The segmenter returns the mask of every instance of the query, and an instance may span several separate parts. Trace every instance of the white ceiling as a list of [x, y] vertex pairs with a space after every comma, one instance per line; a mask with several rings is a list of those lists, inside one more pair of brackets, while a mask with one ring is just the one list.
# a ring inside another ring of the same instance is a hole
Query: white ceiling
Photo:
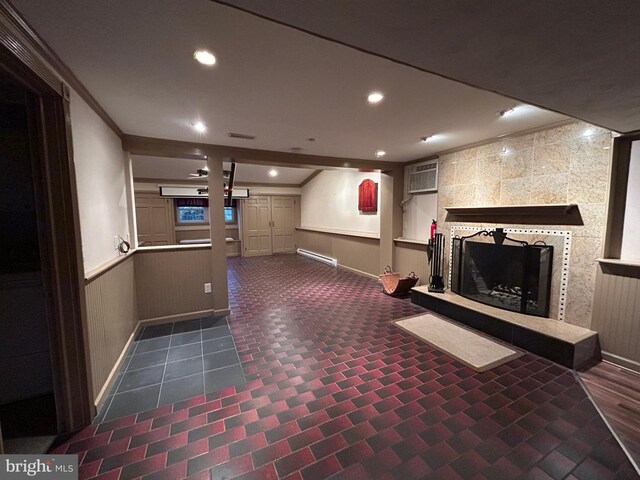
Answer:
[[231, 4], [294, 27], [409, 65], [576, 117], [619, 132], [628, 132], [640, 129], [640, 8], [637, 0], [546, 0], [530, 1], [496, 0], [481, 2], [455, 0], [422, 2], [411, 0], [371, 1], [317, 0], [222, 0], [218, 3]]
[[[134, 179], [143, 179], [184, 180], [189, 179], [191, 173], [195, 173], [199, 169], [204, 168], [208, 163], [204, 160], [184, 159], [131, 155]], [[316, 170], [305, 168], [274, 167], [278, 174], [275, 178], [268, 175], [272, 167], [268, 166], [248, 164], [236, 164], [235, 178], [234, 183], [240, 185], [248, 183], [271, 184], [286, 184], [299, 185]], [[231, 163], [223, 162], [223, 169], [231, 169]]]
[[[385, 149], [387, 161], [407, 161], [502, 135], [539, 127], [566, 119], [561, 115], [528, 106], [509, 118], [498, 118], [495, 112], [512, 107], [519, 102], [433, 75], [346, 47], [208, 0], [177, 1], [173, 0], [12, 0], [33, 27], [71, 69], [126, 134], [282, 151], [297, 147], [310, 154], [373, 159], [376, 149]], [[219, 63], [213, 68], [203, 68], [192, 59], [195, 48], [208, 48], [216, 54]], [[384, 91], [386, 98], [378, 106], [367, 105], [366, 96], [372, 90]], [[190, 125], [196, 118], [206, 121], [209, 131], [201, 136], [194, 133]], [[229, 131], [255, 135], [254, 141], [230, 139]], [[421, 144], [420, 136], [440, 134], [439, 140]]]

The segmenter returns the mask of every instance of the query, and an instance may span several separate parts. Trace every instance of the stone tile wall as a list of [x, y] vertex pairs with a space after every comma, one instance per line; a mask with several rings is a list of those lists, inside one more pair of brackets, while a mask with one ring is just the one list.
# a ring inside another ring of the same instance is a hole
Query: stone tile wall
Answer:
[[[570, 203], [578, 203], [584, 226], [554, 225], [539, 225], [545, 229], [572, 230], [568, 293], [565, 322], [590, 328], [597, 259], [601, 255], [612, 150], [612, 132], [581, 122], [508, 139], [441, 156], [439, 165], [438, 216], [439, 225], [448, 238], [451, 224], [446, 221], [446, 206], [495, 206]], [[536, 226], [515, 224], [482, 224], [487, 227], [497, 226], [531, 228]], [[472, 226], [481, 224], [466, 224]]]

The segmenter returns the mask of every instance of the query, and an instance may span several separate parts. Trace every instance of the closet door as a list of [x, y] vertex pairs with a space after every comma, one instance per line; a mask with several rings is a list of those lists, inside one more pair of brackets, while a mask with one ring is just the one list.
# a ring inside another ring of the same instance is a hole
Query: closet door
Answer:
[[295, 251], [295, 242], [294, 211], [295, 197], [271, 197], [271, 203], [272, 235], [272, 249], [273, 253], [291, 253]]
[[271, 204], [270, 197], [261, 197], [257, 196], [243, 200], [244, 256], [269, 255], [272, 253], [271, 221]]
[[172, 213], [172, 203], [170, 199], [161, 197], [153, 194], [145, 194], [135, 193], [135, 200], [136, 216], [139, 246], [169, 245], [174, 243], [174, 230]]

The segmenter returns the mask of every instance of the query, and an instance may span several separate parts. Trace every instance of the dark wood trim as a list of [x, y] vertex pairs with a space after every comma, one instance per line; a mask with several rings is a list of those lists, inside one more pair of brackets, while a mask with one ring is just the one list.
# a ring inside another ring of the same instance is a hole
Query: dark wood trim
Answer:
[[7, 3], [3, 0], [0, 4], [0, 25], [3, 29], [0, 44], [0, 69], [18, 81], [31, 93], [30, 108], [30, 126], [31, 144], [35, 145], [32, 156], [36, 165], [34, 182], [42, 256], [43, 277], [45, 286], [54, 376], [54, 388], [60, 433], [71, 432], [90, 423], [93, 413], [86, 346], [86, 308], [84, 294], [82, 252], [75, 176], [66, 86], [51, 80], [55, 77], [42, 63], [34, 64], [31, 58], [37, 58], [31, 45], [7, 26], [6, 11]]
[[483, 216], [492, 215], [537, 216], [565, 216], [570, 214], [572, 210], [576, 209], [579, 206], [576, 204], [549, 204], [545, 205], [525, 205], [503, 206], [479, 207], [444, 207], [449, 214], [460, 216]]
[[206, 187], [207, 183], [206, 177], [198, 178], [194, 180], [182, 179], [172, 179], [150, 178], [143, 178], [135, 177], [133, 179], [134, 183], [152, 183], [157, 184], [172, 185], [174, 184], [182, 186]]
[[633, 142], [640, 139], [640, 133], [634, 133], [615, 138], [613, 144], [612, 162], [611, 171], [611, 181], [609, 189], [608, 210], [607, 215], [606, 230], [604, 242], [604, 256], [608, 258], [620, 258], [621, 252], [627, 192], [627, 188], [631, 155], [631, 146]]
[[286, 183], [276, 183], [254, 182], [246, 182], [238, 181], [233, 183], [237, 187], [259, 187], [294, 188], [300, 188], [300, 184]]
[[[5, 70], [9, 71], [18, 81], [27, 87], [36, 83], [42, 86], [46, 84], [55, 92], [61, 95], [65, 95], [63, 83], [58, 78], [40, 59], [31, 47], [28, 34], [24, 29], [24, 22], [7, 0], [0, 0], [0, 44], [4, 47], [0, 52], [2, 62]], [[19, 59], [18, 63], [12, 60]]]
[[551, 204], [546, 205], [501, 206], [495, 207], [444, 207], [447, 211], [446, 222], [454, 222], [511, 224], [544, 225], [581, 225], [585, 224], [577, 204]]
[[[54, 72], [50, 68], [40, 61], [39, 57], [43, 58], [58, 75], [73, 89], [118, 136], [122, 138], [123, 132], [66, 64], [60, 58], [55, 52], [35, 31], [8, 0], [0, 0], [0, 42], [4, 44], [5, 36], [10, 30], [10, 36], [19, 37], [20, 41], [12, 45], [13, 54], [20, 58], [24, 64], [29, 66], [40, 77], [50, 83], [62, 84]], [[69, 92], [67, 89], [63, 94], [68, 99]]]
[[122, 137], [122, 149], [133, 155], [156, 156], [175, 158], [187, 158], [186, 155], [199, 156], [226, 157], [240, 163], [259, 164], [264, 165], [289, 167], [293, 166], [311, 168], [323, 167], [336, 168], [365, 168], [382, 171], [396, 168], [402, 164], [391, 162], [386, 162], [367, 159], [358, 159], [302, 154], [210, 144], [188, 142], [130, 135], [126, 134]]
[[317, 169], [319, 170], [316, 170], [307, 177], [299, 186], [302, 187], [309, 183], [312, 180], [322, 172], [324, 170]]

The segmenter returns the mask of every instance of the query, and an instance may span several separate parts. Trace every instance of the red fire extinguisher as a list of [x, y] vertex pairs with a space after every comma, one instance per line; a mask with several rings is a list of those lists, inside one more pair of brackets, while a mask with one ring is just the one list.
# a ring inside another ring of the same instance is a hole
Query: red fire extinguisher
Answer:
[[437, 228], [437, 223], [435, 219], [433, 219], [430, 228], [430, 239], [434, 239]]

